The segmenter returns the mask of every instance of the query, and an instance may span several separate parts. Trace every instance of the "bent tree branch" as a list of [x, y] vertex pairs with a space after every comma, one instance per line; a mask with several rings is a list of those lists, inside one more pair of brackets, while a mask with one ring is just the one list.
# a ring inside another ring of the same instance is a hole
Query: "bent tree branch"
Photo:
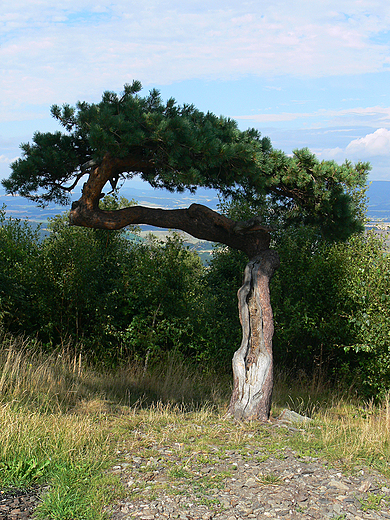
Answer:
[[171, 229], [179, 229], [186, 232], [199, 239], [222, 243], [228, 246], [245, 252], [251, 258], [269, 248], [270, 240], [269, 228], [263, 226], [255, 219], [245, 222], [237, 222], [222, 215], [205, 206], [198, 204], [193, 204], [187, 209], [166, 210], [139, 206], [134, 206], [113, 211], [107, 211], [99, 209], [99, 201], [102, 196], [102, 191], [106, 183], [118, 174], [131, 168], [137, 171], [143, 170], [148, 165], [124, 160], [112, 159], [107, 155], [99, 166], [90, 173], [88, 180], [83, 188], [81, 199], [73, 204], [70, 214], [70, 224], [92, 228], [111, 229], [120, 229], [131, 224], [144, 224]]

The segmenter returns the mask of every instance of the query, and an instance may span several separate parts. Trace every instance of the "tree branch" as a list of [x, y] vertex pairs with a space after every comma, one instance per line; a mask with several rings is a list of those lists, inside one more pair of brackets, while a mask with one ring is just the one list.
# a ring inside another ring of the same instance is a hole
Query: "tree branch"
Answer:
[[167, 210], [135, 206], [113, 211], [107, 211], [99, 209], [99, 202], [104, 185], [115, 176], [125, 171], [145, 171], [153, 167], [150, 162], [131, 159], [113, 159], [107, 154], [100, 165], [90, 172], [88, 180], [83, 188], [81, 199], [73, 204], [70, 214], [70, 224], [93, 228], [108, 229], [120, 229], [131, 224], [146, 224], [158, 227], [182, 230], [199, 239], [221, 243], [233, 248], [243, 251], [251, 258], [269, 248], [270, 240], [269, 229], [261, 225], [258, 219], [252, 219], [247, 222], [237, 222], [217, 213], [204, 205], [194, 204], [186, 209]]
[[171, 229], [180, 229], [199, 239], [222, 243], [232, 248], [244, 251], [251, 258], [260, 252], [269, 248], [270, 238], [269, 232], [264, 228], [255, 230], [249, 224], [245, 230], [242, 221], [237, 231], [237, 222], [217, 213], [204, 205], [194, 204], [186, 209], [167, 210], [135, 206], [113, 211], [105, 211], [98, 208], [90, 208], [81, 199], [72, 205], [70, 216], [70, 224], [93, 228], [108, 229], [120, 229], [131, 224], [144, 224]]

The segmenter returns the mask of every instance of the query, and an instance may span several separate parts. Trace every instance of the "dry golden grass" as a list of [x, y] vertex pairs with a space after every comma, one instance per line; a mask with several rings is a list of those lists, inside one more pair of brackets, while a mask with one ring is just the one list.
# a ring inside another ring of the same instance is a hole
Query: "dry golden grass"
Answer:
[[17, 453], [22, 454], [26, 459], [42, 457], [57, 459], [63, 457], [70, 460], [76, 460], [82, 456], [87, 456], [87, 453], [94, 453], [97, 449], [101, 454], [101, 447], [104, 443], [107, 450], [108, 445], [106, 441], [108, 435], [101, 421], [98, 423], [88, 416], [79, 416], [72, 414], [43, 414], [39, 412], [29, 412], [25, 410], [15, 410], [11, 404], [0, 405], [0, 459], [5, 460]]
[[[99, 371], [88, 364], [81, 353], [66, 348], [47, 355], [31, 342], [20, 339], [4, 338], [0, 355], [0, 466], [5, 469], [2, 486], [25, 482], [27, 486], [40, 478], [54, 480], [61, 474], [62, 489], [80, 490], [80, 482], [90, 482], [90, 475], [103, 474], [104, 463], [113, 459], [118, 451], [150, 453], [151, 446], [175, 444], [190, 456], [194, 447], [206, 457], [213, 455], [210, 446], [219, 446], [220, 450], [242, 446], [255, 435], [258, 442], [262, 442], [262, 434], [257, 423], [238, 423], [225, 416], [231, 391], [229, 380], [222, 381], [213, 374], [204, 374], [171, 355], [164, 364], [144, 372], [144, 366], [133, 363], [116, 370]], [[385, 400], [380, 406], [358, 402], [346, 396], [339, 395], [319, 381], [293, 380], [282, 374], [276, 374], [273, 415], [277, 416], [284, 407], [315, 419], [292, 437], [286, 437], [280, 428], [280, 443], [292, 443], [296, 449], [313, 453], [350, 465], [372, 465], [389, 476], [390, 452], [390, 400]], [[90, 518], [100, 518], [95, 509]], [[57, 507], [53, 497], [53, 504], [46, 507]], [[74, 506], [85, 508], [83, 503]]]
[[229, 383], [216, 384], [215, 374], [207, 375], [172, 356], [168, 356], [166, 362], [145, 372], [143, 366], [134, 362], [114, 370], [98, 370], [87, 363], [80, 352], [65, 347], [50, 354], [42, 352], [38, 346], [26, 340], [9, 338], [3, 338], [3, 344], [0, 350], [0, 402], [11, 402], [22, 406], [29, 404], [42, 411], [73, 411], [77, 413], [103, 413], [114, 412], [121, 406], [148, 406], [157, 402], [182, 404], [194, 408], [208, 403], [218, 407], [224, 402]]
[[278, 373], [275, 378], [275, 388], [272, 414], [275, 418], [285, 407], [310, 417], [315, 421], [306, 425], [304, 434], [296, 436], [293, 442], [295, 447], [313, 454], [318, 453], [332, 461], [336, 461], [349, 468], [363, 465], [373, 466], [381, 472], [390, 477], [390, 393], [382, 403], [376, 404], [357, 399], [355, 395], [348, 395], [345, 389], [332, 387], [326, 382], [317, 379], [309, 380], [303, 375], [294, 380], [284, 373]]
[[353, 403], [343, 400], [335, 403], [327, 409], [319, 410], [316, 416], [316, 423], [320, 429], [322, 442], [328, 454], [348, 464], [368, 463], [373, 465], [390, 476], [390, 408], [389, 397], [380, 405], [375, 407], [372, 403], [360, 404]]

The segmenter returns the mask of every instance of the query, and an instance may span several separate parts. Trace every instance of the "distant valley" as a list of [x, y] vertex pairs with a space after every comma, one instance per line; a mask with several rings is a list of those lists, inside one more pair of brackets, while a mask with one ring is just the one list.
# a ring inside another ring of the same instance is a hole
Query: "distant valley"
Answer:
[[[188, 193], [170, 193], [164, 190], [154, 190], [146, 186], [146, 189], [132, 188], [130, 184], [122, 188], [119, 194], [130, 200], [134, 199], [137, 204], [152, 207], [161, 207], [167, 209], [187, 208], [192, 202], [203, 204], [213, 209], [217, 209], [218, 199], [216, 191], [205, 189], [198, 189], [196, 194], [192, 195]], [[14, 197], [5, 195], [4, 189], [0, 189], [0, 208], [5, 204], [7, 216], [15, 218], [27, 219], [31, 222], [40, 223], [45, 229], [48, 218], [52, 217], [67, 210], [66, 206], [50, 205], [45, 208], [39, 208], [33, 203], [19, 196]], [[386, 222], [390, 222], [390, 181], [373, 181], [370, 185], [368, 191], [368, 216], [370, 220], [382, 220]], [[80, 197], [76, 192], [72, 200], [76, 200]]]
[[368, 192], [368, 216], [370, 220], [374, 221], [378, 220], [382, 220], [386, 222], [390, 222], [390, 181], [372, 181], [369, 187]]
[[[187, 207], [192, 203], [198, 203], [216, 209], [218, 203], [218, 199], [215, 191], [207, 189], [198, 189], [195, 195], [187, 193], [170, 193], [165, 190], [143, 189], [133, 188], [130, 186], [124, 186], [120, 191], [120, 195], [130, 200], [134, 200], [140, 205], [151, 207], [160, 207], [166, 209], [174, 209]], [[45, 208], [41, 208], [29, 200], [19, 196], [14, 196], [6, 195], [3, 189], [0, 189], [0, 208], [5, 204], [7, 215], [16, 218], [24, 219], [43, 224], [47, 222], [48, 218], [52, 217], [69, 209], [66, 207], [52, 204]], [[76, 200], [80, 197], [80, 193], [75, 192], [71, 200]]]

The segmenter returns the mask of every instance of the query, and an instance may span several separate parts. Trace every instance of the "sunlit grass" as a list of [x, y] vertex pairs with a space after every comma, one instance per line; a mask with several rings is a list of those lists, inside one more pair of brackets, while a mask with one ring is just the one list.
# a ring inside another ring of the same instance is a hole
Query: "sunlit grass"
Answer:
[[211, 383], [215, 376], [205, 375], [172, 356], [165, 363], [145, 372], [143, 365], [131, 363], [116, 370], [98, 370], [87, 362], [81, 351], [63, 348], [50, 354], [44, 352], [33, 342], [8, 336], [3, 338], [0, 354], [0, 489], [4, 490], [16, 488], [27, 489], [32, 486], [47, 486], [43, 496], [43, 501], [37, 512], [38, 517], [58, 520], [104, 518], [104, 505], [121, 491], [121, 485], [104, 470], [114, 463], [121, 437], [125, 433], [131, 440], [145, 423], [152, 429], [164, 429], [164, 424], [177, 423], [176, 428], [180, 429], [180, 417], [194, 411], [194, 417], [215, 415], [222, 398], [221, 386]]
[[344, 464], [351, 466], [358, 465], [371, 465], [386, 475], [390, 477], [390, 412], [389, 397], [380, 406], [374, 406], [371, 402], [358, 404], [345, 401], [340, 401], [325, 409], [319, 410], [315, 417], [322, 444], [328, 457], [339, 460]]
[[185, 363], [175, 355], [168, 355], [164, 362], [145, 371], [141, 363], [132, 361], [115, 369], [98, 369], [89, 364], [81, 351], [65, 347], [48, 354], [30, 341], [18, 338], [4, 337], [0, 351], [0, 402], [11, 402], [23, 405], [31, 405], [42, 411], [70, 411], [90, 413], [114, 411], [118, 406], [136, 407], [145, 406], [160, 402], [182, 404], [193, 408], [207, 403], [218, 407], [223, 404], [230, 385], [226, 377], [219, 383], [214, 374], [207, 374], [197, 368]]
[[[88, 363], [82, 352], [65, 348], [47, 355], [35, 344], [25, 340], [5, 337], [0, 352], [0, 489], [47, 486], [38, 516], [59, 520], [105, 519], [104, 506], [124, 491], [119, 482], [106, 470], [124, 457], [128, 460], [131, 455], [148, 459], [159, 456], [159, 448], [166, 446], [179, 456], [180, 464], [171, 468], [172, 478], [190, 480], [202, 463], [211, 464], [224, 458], [226, 450], [235, 450], [244, 457], [250, 457], [249, 445], [265, 450], [257, 457], [282, 456], [284, 447], [290, 445], [300, 454], [324, 457], [351, 470], [355, 467], [372, 466], [390, 477], [390, 404], [388, 398], [380, 405], [362, 402], [319, 381], [308, 381], [304, 376], [294, 379], [283, 374], [276, 374], [271, 423], [285, 407], [310, 417], [314, 420], [294, 428], [272, 428], [253, 422], [238, 422], [226, 415], [231, 390], [229, 378], [205, 373], [173, 356], [146, 372], [141, 364], [130, 363], [115, 370], [97, 369]], [[199, 489], [216, 484], [204, 478]]]

